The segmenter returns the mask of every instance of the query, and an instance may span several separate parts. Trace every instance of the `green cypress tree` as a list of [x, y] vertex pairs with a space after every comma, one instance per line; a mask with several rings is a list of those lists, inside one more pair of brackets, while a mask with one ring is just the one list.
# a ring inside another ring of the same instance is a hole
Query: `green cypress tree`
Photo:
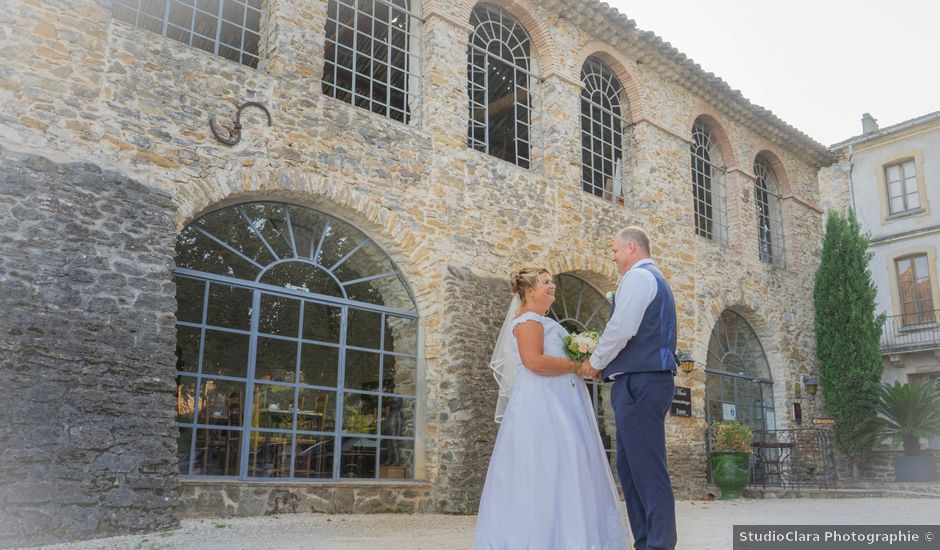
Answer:
[[868, 237], [862, 234], [854, 211], [849, 210], [843, 214], [832, 210], [828, 215], [820, 265], [816, 274], [814, 290], [815, 324], [817, 342], [816, 351], [820, 364], [820, 384], [825, 400], [825, 411], [836, 419], [835, 432], [837, 449], [852, 463], [854, 476], [860, 462], [870, 453], [876, 437], [868, 428], [874, 418], [880, 379], [884, 368], [880, 351], [882, 317], [875, 312], [876, 291], [868, 266], [871, 256]]

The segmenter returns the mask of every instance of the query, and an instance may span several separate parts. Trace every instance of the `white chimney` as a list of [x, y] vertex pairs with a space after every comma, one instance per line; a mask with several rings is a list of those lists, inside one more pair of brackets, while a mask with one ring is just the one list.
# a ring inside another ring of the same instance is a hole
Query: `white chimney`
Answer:
[[863, 135], [875, 132], [879, 130], [879, 127], [876, 120], [868, 113], [864, 113], [862, 117], [862, 121]]

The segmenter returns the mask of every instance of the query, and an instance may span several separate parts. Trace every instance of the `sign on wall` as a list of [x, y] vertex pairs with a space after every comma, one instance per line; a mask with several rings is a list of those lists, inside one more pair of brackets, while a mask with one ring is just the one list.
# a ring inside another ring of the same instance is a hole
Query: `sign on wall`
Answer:
[[687, 387], [682, 387], [676, 386], [673, 400], [671, 406], [671, 413], [673, 416], [686, 417], [692, 417], [691, 400], [691, 389]]

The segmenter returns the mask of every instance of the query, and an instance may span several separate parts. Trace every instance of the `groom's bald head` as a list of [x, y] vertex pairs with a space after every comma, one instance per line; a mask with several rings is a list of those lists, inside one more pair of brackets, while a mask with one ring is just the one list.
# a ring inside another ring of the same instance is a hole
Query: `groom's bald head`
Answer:
[[642, 229], [635, 226], [629, 226], [618, 231], [615, 238], [618, 240], [621, 245], [626, 245], [632, 241], [649, 256], [651, 252], [649, 235]]

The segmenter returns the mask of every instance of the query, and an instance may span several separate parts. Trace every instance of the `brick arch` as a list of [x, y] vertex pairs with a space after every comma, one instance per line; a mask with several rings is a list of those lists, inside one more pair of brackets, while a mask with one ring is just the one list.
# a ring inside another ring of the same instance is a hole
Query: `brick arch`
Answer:
[[431, 261], [431, 255], [426, 253], [431, 244], [422, 240], [421, 232], [399, 218], [397, 214], [385, 207], [380, 199], [357, 191], [335, 179], [306, 174], [293, 170], [266, 170], [244, 169], [239, 176], [199, 188], [198, 192], [188, 197], [186, 205], [178, 205], [176, 229], [181, 230], [189, 223], [210, 212], [233, 205], [256, 200], [275, 200], [322, 211], [356, 227], [379, 246], [396, 264], [405, 278], [405, 283], [411, 291], [423, 320], [439, 313], [430, 296], [439, 288], [433, 282], [436, 268]]
[[467, 0], [461, 0], [457, 2], [448, 2], [444, 0], [426, 0], [423, 9], [424, 14], [434, 12], [447, 14], [459, 22], [466, 22], [469, 28], [470, 15], [474, 7], [479, 4], [488, 4], [503, 9], [514, 17], [521, 23], [528, 34], [532, 45], [532, 58], [537, 61], [539, 76], [561, 71], [561, 57], [551, 37], [548, 23], [536, 14], [533, 6], [528, 2], [521, 0], [484, 0], [479, 2]]
[[631, 123], [646, 117], [647, 111], [638, 83], [626, 68], [626, 60], [617, 50], [602, 42], [592, 42], [584, 47], [575, 58], [575, 63], [572, 69], [578, 72], [569, 76], [576, 81], [580, 81], [580, 70], [589, 57], [596, 57], [609, 67], [614, 73], [623, 87], [628, 103], [628, 111], [624, 117], [627, 122]]
[[778, 155], [765, 143], [759, 143], [752, 148], [748, 158], [748, 173], [752, 173], [754, 165], [758, 156], [763, 156], [770, 164], [778, 180], [780, 195], [785, 196], [792, 194], [792, 188], [789, 176], [785, 166]]
[[724, 127], [719, 121], [715, 114], [708, 109], [702, 109], [689, 119], [687, 126], [688, 135], [691, 136], [693, 126], [697, 122], [701, 120], [708, 126], [711, 131], [712, 136], [717, 140], [723, 159], [724, 165], [728, 171], [735, 169], [739, 166], [730, 137]]

